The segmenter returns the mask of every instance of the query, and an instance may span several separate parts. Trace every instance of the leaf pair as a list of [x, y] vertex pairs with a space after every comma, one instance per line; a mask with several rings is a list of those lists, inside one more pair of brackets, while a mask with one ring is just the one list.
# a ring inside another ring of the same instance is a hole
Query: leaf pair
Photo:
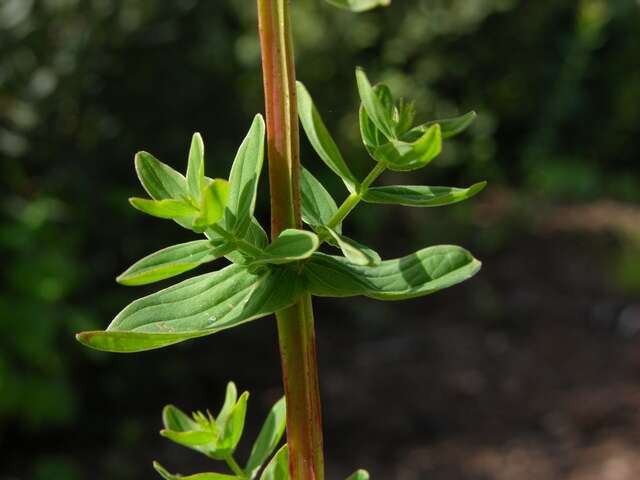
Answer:
[[[244, 392], [239, 398], [234, 383], [230, 382], [227, 387], [224, 404], [216, 418], [210, 413], [195, 412], [191, 417], [170, 404], [163, 409], [163, 429], [161, 435], [183, 446], [190, 448], [217, 460], [227, 461], [236, 471], [233, 476], [216, 473], [204, 473], [186, 477], [169, 474], [158, 462], [154, 463], [154, 467], [159, 474], [168, 480], [179, 478], [192, 478], [196, 480], [219, 479], [237, 479], [250, 480], [255, 478], [264, 464], [274, 452], [284, 433], [286, 425], [286, 411], [284, 398], [280, 399], [271, 409], [254, 443], [248, 460], [244, 468], [237, 466], [233, 457], [236, 448], [242, 436], [247, 408], [248, 392]], [[273, 469], [272, 464], [279, 464], [279, 452], [260, 478], [267, 479], [266, 472]]]

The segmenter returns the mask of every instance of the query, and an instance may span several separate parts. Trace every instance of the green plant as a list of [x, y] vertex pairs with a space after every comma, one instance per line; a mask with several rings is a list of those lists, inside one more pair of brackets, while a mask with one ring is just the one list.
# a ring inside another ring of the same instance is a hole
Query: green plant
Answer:
[[[395, 101], [387, 85], [372, 86], [363, 69], [355, 70], [361, 105], [359, 115], [362, 141], [374, 164], [371, 172], [361, 181], [352, 173], [303, 84], [296, 83], [287, 0], [258, 0], [267, 120], [257, 114], [237, 153], [228, 180], [206, 177], [204, 143], [199, 133], [193, 135], [185, 176], [143, 151], [134, 157], [138, 177], [151, 198], [130, 198], [133, 207], [149, 215], [172, 220], [206, 238], [163, 249], [140, 260], [116, 279], [124, 285], [143, 285], [172, 277], [223, 257], [232, 264], [217, 271], [197, 276], [133, 302], [115, 317], [106, 330], [79, 333], [79, 341], [95, 349], [114, 352], [135, 352], [159, 348], [211, 334], [275, 313], [277, 318], [285, 389], [287, 445], [278, 451], [261, 475], [263, 479], [324, 479], [324, 463], [312, 296], [347, 297], [361, 295], [380, 300], [401, 300], [430, 294], [468, 279], [480, 270], [480, 262], [461, 247], [446, 245], [425, 248], [399, 259], [382, 261], [379, 253], [343, 234], [343, 221], [360, 202], [426, 207], [449, 205], [470, 198], [484, 188], [485, 182], [466, 188], [411, 186], [371, 186], [385, 170], [404, 172], [425, 167], [441, 153], [443, 139], [462, 133], [475, 117], [473, 111], [460, 117], [414, 125], [415, 110], [412, 102]], [[262, 463], [240, 468], [232, 456], [243, 429], [247, 393], [238, 398], [232, 383], [218, 418], [197, 412], [191, 419], [174, 407], [165, 408], [163, 436], [228, 463], [234, 476], [210, 473], [186, 477], [196, 479], [255, 478]], [[298, 115], [309, 141], [322, 161], [341, 178], [349, 194], [339, 207], [325, 187], [299, 163]], [[271, 195], [271, 242], [254, 216], [258, 183], [267, 146]], [[388, 3], [383, 0], [328, 0], [332, 4], [358, 11]], [[336, 248], [342, 255], [332, 255], [319, 251], [323, 244]], [[167, 479], [177, 478], [156, 464], [157, 471]], [[368, 479], [368, 473], [359, 470], [350, 479]], [[280, 439], [275, 440], [262, 460], [266, 461]], [[312, 229], [302, 229], [302, 221]]]

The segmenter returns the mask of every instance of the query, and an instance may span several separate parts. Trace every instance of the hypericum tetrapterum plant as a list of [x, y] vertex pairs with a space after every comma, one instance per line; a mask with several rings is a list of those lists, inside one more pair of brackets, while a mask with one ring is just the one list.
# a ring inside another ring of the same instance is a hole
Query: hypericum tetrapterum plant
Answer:
[[[354, 175], [330, 134], [305, 86], [295, 80], [288, 0], [258, 0], [267, 122], [258, 114], [238, 150], [228, 180], [206, 177], [204, 142], [197, 132], [192, 139], [185, 176], [145, 151], [135, 155], [136, 172], [150, 198], [131, 198], [132, 207], [152, 216], [168, 219], [202, 236], [197, 240], [165, 248], [138, 261], [116, 279], [123, 285], [143, 285], [173, 277], [224, 257], [230, 265], [186, 280], [131, 303], [115, 317], [106, 330], [80, 333], [77, 340], [92, 348], [113, 352], [137, 352], [169, 346], [183, 341], [212, 334], [275, 313], [277, 318], [285, 395], [272, 409], [243, 468], [233, 456], [243, 431], [248, 393], [238, 396], [234, 383], [229, 383], [224, 404], [218, 415], [197, 412], [190, 417], [171, 405], [163, 411], [164, 437], [228, 464], [231, 474], [207, 473], [184, 477], [173, 475], [157, 463], [153, 465], [164, 479], [220, 480], [229, 479], [296, 480], [324, 480], [324, 463], [312, 296], [335, 297], [365, 296], [379, 300], [400, 300], [423, 296], [462, 282], [477, 273], [481, 265], [466, 249], [451, 245], [431, 246], [397, 259], [383, 261], [377, 252], [343, 233], [344, 219], [361, 202], [419, 207], [445, 206], [465, 200], [483, 190], [485, 182], [462, 188], [402, 185], [372, 186], [386, 170], [405, 172], [425, 167], [440, 154], [443, 140], [463, 132], [475, 118], [474, 112], [455, 118], [415, 124], [414, 103], [395, 99], [387, 85], [372, 86], [363, 69], [356, 69], [356, 81], [361, 103], [359, 114], [361, 138], [373, 165], [369, 174], [361, 179]], [[318, 157], [342, 180], [348, 193], [339, 206], [321, 182], [299, 164], [298, 118]], [[266, 150], [269, 158], [271, 213], [271, 241], [254, 216], [257, 189]], [[388, 0], [326, 0], [333, 5], [357, 11], [388, 4]], [[369, 474], [359, 469], [349, 480], [365, 480]], [[288, 442], [273, 455], [286, 428]]]

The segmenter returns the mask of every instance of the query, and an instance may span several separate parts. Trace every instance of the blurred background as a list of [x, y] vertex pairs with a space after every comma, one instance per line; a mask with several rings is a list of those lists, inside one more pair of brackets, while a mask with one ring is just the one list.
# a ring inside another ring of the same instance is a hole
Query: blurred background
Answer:
[[[408, 175], [388, 173], [381, 182], [463, 186], [486, 179], [490, 188], [470, 202], [443, 209], [359, 208], [346, 225], [349, 234], [375, 247], [389, 259], [430, 243], [460, 243], [485, 262], [480, 275], [463, 285], [431, 297], [393, 305], [365, 299], [316, 301], [329, 479], [344, 478], [357, 467], [367, 467], [375, 480], [632, 480], [640, 478], [640, 4], [635, 0], [396, 0], [390, 8], [356, 16], [333, 8], [318, 0], [294, 0], [293, 4], [299, 77], [306, 84], [354, 170], [364, 175], [372, 166], [359, 141], [354, 66], [364, 65], [372, 79], [387, 82], [398, 95], [415, 98], [422, 121], [478, 110], [479, 118], [467, 133], [446, 143], [443, 155], [430, 168]], [[144, 354], [120, 356], [88, 351], [73, 340], [74, 331], [103, 328], [126, 303], [158, 287], [130, 289], [116, 285], [113, 278], [135, 260], [162, 247], [194, 237], [171, 224], [140, 215], [128, 206], [127, 197], [142, 193], [133, 169], [133, 153], [144, 148], [176, 168], [185, 169], [190, 134], [201, 131], [207, 144], [209, 176], [225, 175], [253, 114], [263, 108], [254, 4], [248, 0], [0, 0], [0, 480], [154, 479], [151, 460], [160, 459], [170, 470], [191, 473], [217, 467], [158, 436], [161, 407], [170, 401], [187, 410], [219, 408], [227, 379], [252, 392], [246, 438], [250, 442], [272, 402], [281, 394], [275, 322], [268, 319], [203, 340]], [[345, 191], [303, 141], [303, 162], [341, 199]], [[259, 218], [268, 219], [265, 176]]]

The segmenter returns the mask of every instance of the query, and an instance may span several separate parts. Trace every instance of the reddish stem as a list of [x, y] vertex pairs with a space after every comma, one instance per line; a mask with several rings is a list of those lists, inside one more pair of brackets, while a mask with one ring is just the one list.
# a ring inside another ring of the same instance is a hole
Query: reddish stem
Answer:
[[[273, 239], [285, 228], [301, 228], [300, 207], [300, 183], [299, 134], [296, 98], [295, 73], [288, 0], [257, 0], [264, 81], [271, 204], [271, 231]], [[278, 329], [284, 386], [287, 405], [287, 439], [289, 450], [290, 474], [291, 480], [324, 480], [324, 470], [321, 409], [319, 390], [314, 321], [311, 296], [306, 293], [295, 305], [277, 313]]]

